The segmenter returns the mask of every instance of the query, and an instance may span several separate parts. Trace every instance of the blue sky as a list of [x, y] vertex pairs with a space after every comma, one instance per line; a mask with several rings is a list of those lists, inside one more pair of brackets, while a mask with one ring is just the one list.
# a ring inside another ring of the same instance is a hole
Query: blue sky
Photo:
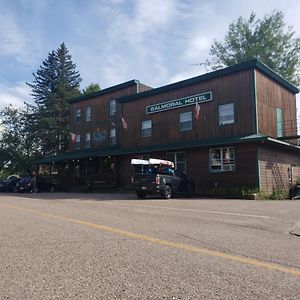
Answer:
[[47, 0], [0, 0], [0, 109], [9, 103], [21, 107], [24, 101], [32, 101], [29, 87], [24, 83], [33, 81], [32, 73], [37, 70], [50, 51], [57, 49], [61, 43], [65, 42], [82, 77], [82, 89], [91, 83], [97, 83], [104, 88], [132, 79], [136, 79], [152, 87], [156, 87], [202, 74], [206, 72], [205, 67], [199, 64], [209, 58], [209, 49], [214, 39], [222, 41], [228, 29], [229, 23], [241, 16], [248, 18], [252, 11], [256, 12], [258, 17], [262, 17], [276, 9], [283, 10], [287, 24], [292, 25], [297, 34], [300, 35], [300, 0], [253, 0], [249, 1], [225, 0], [198, 1], [193, 0]]

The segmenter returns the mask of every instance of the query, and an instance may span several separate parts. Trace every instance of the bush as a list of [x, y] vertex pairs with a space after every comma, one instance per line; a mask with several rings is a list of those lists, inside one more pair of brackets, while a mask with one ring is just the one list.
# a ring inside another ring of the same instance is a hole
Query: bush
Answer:
[[284, 189], [280, 188], [275, 188], [270, 196], [269, 199], [274, 200], [283, 200], [288, 198], [289, 197], [288, 192], [287, 193]]

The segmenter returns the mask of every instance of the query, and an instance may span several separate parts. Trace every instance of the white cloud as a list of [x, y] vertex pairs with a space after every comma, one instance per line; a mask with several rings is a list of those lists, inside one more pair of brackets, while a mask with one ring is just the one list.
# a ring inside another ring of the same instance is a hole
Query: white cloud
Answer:
[[3, 83], [0, 83], [0, 109], [2, 109], [7, 105], [11, 104], [15, 107], [18, 108], [24, 106], [24, 101], [28, 102], [28, 100], [30, 92], [30, 87], [28, 87], [24, 82], [20, 82], [13, 86], [9, 86]]

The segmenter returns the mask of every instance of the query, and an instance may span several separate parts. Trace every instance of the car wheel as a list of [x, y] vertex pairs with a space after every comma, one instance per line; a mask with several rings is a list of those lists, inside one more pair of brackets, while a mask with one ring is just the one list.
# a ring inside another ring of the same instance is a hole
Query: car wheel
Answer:
[[166, 185], [163, 192], [162, 197], [165, 199], [170, 199], [172, 196], [172, 191], [171, 186], [167, 185]]
[[140, 191], [136, 191], [137, 198], [142, 199], [143, 199], [147, 196], [146, 195], [144, 192]]

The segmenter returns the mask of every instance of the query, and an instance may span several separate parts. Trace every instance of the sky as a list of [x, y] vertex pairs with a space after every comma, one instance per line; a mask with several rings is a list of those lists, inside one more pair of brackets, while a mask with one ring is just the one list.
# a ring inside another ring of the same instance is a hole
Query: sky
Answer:
[[202, 63], [210, 59], [209, 50], [214, 40], [223, 41], [229, 25], [239, 17], [249, 18], [251, 12], [255, 12], [259, 19], [277, 9], [284, 12], [286, 24], [292, 26], [298, 36], [300, 36], [300, 1], [296, 0], [209, 0], [63, 0], [0, 0], [0, 109], [10, 103], [17, 107], [23, 106], [24, 101], [31, 102], [30, 89], [25, 83], [34, 81], [33, 75], [51, 51], [58, 49], [61, 43], [65, 43], [82, 78], [81, 90], [91, 83], [98, 83], [102, 89], [130, 80], [135, 79], [152, 87], [157, 87], [203, 74], [208, 71]]

